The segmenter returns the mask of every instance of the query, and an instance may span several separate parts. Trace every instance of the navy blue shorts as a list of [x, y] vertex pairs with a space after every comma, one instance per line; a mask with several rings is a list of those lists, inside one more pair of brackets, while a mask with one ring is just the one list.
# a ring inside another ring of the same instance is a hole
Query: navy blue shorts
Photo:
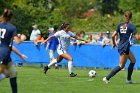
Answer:
[[122, 55], [122, 54], [129, 55], [129, 53], [130, 49], [128, 48], [126, 49], [118, 49], [119, 54]]
[[4, 59], [0, 59], [0, 64], [6, 65], [6, 67], [11, 60], [11, 58], [6, 58]]

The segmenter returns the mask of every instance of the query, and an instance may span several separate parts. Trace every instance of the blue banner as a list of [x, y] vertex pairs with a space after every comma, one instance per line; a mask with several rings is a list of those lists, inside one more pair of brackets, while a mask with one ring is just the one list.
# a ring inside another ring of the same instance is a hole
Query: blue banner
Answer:
[[[103, 47], [100, 45], [90, 45], [86, 44], [88, 45], [71, 45], [68, 50], [68, 52], [73, 58], [73, 64], [74, 66], [91, 67], [108, 68], [112, 68], [118, 65], [119, 63], [119, 54], [117, 48], [116, 48], [113, 50], [111, 46], [112, 45], [110, 45]], [[27, 63], [44, 63], [48, 64], [49, 62], [49, 56], [47, 51], [46, 50], [46, 45], [42, 45], [41, 47], [40, 43], [38, 46], [35, 46], [33, 42], [23, 42], [23, 43], [18, 45], [14, 44], [14, 45], [21, 53], [26, 55], [28, 57], [27, 59]], [[136, 45], [135, 45], [131, 47], [131, 50], [134, 54], [136, 58], [136, 63], [135, 68], [140, 68], [140, 56], [139, 58], [140, 52], [140, 46]], [[12, 61], [15, 63], [20, 63], [24, 61], [19, 57], [19, 56], [12, 52], [11, 55]], [[63, 59], [60, 63], [61, 64], [67, 65], [67, 60]], [[130, 61], [128, 60], [126, 66], [127, 68]], [[55, 57], [57, 57], [57, 51], [55, 54]]]

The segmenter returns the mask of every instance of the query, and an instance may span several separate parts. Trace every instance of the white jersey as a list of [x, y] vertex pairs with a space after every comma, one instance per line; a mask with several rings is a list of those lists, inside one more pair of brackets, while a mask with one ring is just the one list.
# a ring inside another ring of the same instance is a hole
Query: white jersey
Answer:
[[42, 34], [41, 33], [39, 29], [35, 30], [32, 30], [31, 37], [30, 35], [30, 40], [33, 41], [36, 39], [38, 34]]
[[106, 37], [102, 40], [102, 43], [107, 43], [111, 42], [111, 39]]
[[75, 35], [75, 33], [69, 31], [67, 32], [63, 31], [65, 30], [61, 30], [57, 32], [53, 35], [57, 37], [59, 42], [58, 49], [59, 50], [67, 50], [70, 44], [70, 37], [74, 37]]

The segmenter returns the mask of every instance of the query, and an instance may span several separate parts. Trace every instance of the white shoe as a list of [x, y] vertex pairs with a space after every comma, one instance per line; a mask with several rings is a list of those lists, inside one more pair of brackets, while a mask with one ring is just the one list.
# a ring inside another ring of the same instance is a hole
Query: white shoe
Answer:
[[107, 85], [110, 81], [105, 78], [107, 77], [104, 77], [103, 80]]
[[131, 80], [127, 80], [126, 83], [127, 84], [135, 84], [136, 82]]

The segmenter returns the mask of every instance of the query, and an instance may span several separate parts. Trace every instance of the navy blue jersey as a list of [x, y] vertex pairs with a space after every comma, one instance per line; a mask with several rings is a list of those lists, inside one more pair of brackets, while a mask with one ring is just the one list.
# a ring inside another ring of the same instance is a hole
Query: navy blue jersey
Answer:
[[116, 28], [117, 33], [119, 33], [120, 38], [120, 42], [118, 48], [120, 51], [123, 50], [129, 53], [126, 54], [130, 53], [129, 52], [130, 44], [130, 39], [133, 37], [131, 36], [137, 32], [136, 29], [136, 27], [132, 24], [129, 22], [126, 27], [127, 28], [123, 28], [123, 25], [126, 23], [122, 23], [118, 25], [117, 30]]
[[9, 23], [0, 23], [0, 59], [1, 61], [7, 59], [5, 58], [10, 58], [11, 48], [11, 46], [10, 45], [13, 40], [13, 37], [17, 35], [16, 31], [16, 27], [13, 25]]

